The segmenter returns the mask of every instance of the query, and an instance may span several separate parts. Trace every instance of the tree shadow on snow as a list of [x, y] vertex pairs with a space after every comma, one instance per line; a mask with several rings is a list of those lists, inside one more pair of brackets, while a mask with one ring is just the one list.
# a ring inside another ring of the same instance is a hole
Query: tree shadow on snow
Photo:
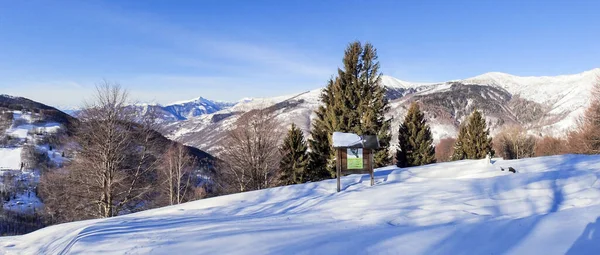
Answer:
[[456, 255], [465, 254], [504, 254], [524, 240], [541, 220], [543, 216], [537, 216], [514, 220], [485, 221], [467, 226], [458, 226], [457, 230], [453, 232], [447, 237], [433, 246], [423, 254], [452, 254]]
[[595, 222], [590, 222], [586, 227], [583, 232], [580, 236], [566, 253], [568, 255], [593, 254], [600, 254], [600, 217], [598, 217]]
[[[509, 175], [474, 183], [473, 188], [476, 193], [486, 194], [495, 201], [494, 197], [501, 192], [509, 191], [516, 188], [520, 188], [532, 183], [550, 181], [550, 187], [552, 191], [552, 199], [550, 207], [545, 214], [536, 215], [537, 207], [533, 202], [536, 197], [528, 197], [524, 200], [529, 202], [531, 216], [512, 220], [483, 221], [467, 226], [462, 226], [433, 246], [425, 254], [503, 254], [508, 252], [524, 240], [547, 215], [558, 212], [565, 199], [563, 187], [557, 183], [564, 179], [584, 174], [580, 171], [566, 171], [568, 163], [563, 161], [562, 164], [549, 164], [546, 168], [554, 170], [537, 174], [532, 174], [527, 176], [521, 175], [522, 180], [514, 181], [515, 176]], [[490, 209], [495, 217], [503, 215], [501, 206], [497, 204]], [[600, 242], [597, 242], [596, 247], [600, 247]], [[600, 224], [599, 220], [595, 223]]]

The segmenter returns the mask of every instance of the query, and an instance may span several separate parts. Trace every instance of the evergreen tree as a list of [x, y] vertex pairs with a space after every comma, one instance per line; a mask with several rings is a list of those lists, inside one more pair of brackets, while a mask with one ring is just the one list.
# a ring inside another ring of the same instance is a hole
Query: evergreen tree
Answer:
[[380, 84], [381, 75], [379, 71], [379, 64], [376, 49], [369, 43], [362, 46], [360, 42], [353, 42], [347, 46], [343, 60], [343, 68], [338, 70], [336, 77], [329, 80], [327, 87], [322, 91], [321, 98], [322, 105], [316, 112], [317, 118], [314, 120], [310, 143], [311, 150], [310, 155], [311, 162], [309, 168], [310, 176], [322, 176], [325, 171], [330, 173], [330, 176], [335, 177], [335, 151], [331, 146], [331, 133], [336, 132], [351, 132], [360, 135], [377, 135], [380, 142], [381, 148], [375, 152], [374, 158], [376, 167], [387, 165], [391, 160], [388, 154], [389, 141], [391, 140], [390, 127], [390, 120], [385, 118], [384, 113], [389, 110], [388, 102], [385, 96], [385, 89]]
[[418, 105], [413, 102], [410, 107], [405, 117], [404, 122], [400, 125], [399, 132], [399, 148], [396, 154], [397, 166], [400, 167], [416, 166], [430, 164], [436, 162], [435, 157], [435, 148], [433, 145], [433, 140], [429, 125], [426, 122], [424, 114], [420, 110]]
[[467, 136], [466, 123], [463, 123], [460, 125], [458, 137], [454, 145], [454, 151], [452, 157], [451, 155], [451, 160], [453, 161], [465, 159], [467, 158], [466, 151], [465, 153], [464, 147], [467, 147], [464, 142], [467, 141], [466, 136]]
[[326, 106], [328, 105], [332, 105], [332, 99], [333, 97], [331, 91], [333, 88], [333, 80], [329, 80], [328, 86], [323, 90], [320, 96], [320, 99], [323, 104], [315, 111], [316, 117], [313, 121], [311, 132], [311, 138], [309, 141], [310, 150], [309, 155], [309, 163], [306, 176], [308, 181], [316, 181], [335, 177], [335, 166], [330, 160], [330, 156], [332, 152], [331, 141], [331, 136], [328, 132], [331, 128], [331, 122], [324, 121], [328, 118]]
[[375, 167], [380, 167], [388, 165], [392, 162], [388, 149], [390, 145], [391, 137], [391, 119], [385, 119], [385, 113], [389, 111], [389, 103], [386, 94], [385, 87], [380, 85], [380, 81], [379, 64], [376, 50], [371, 44], [367, 43], [364, 47], [362, 58], [362, 71], [360, 75], [360, 79], [363, 86], [358, 97], [362, 99], [358, 112], [362, 113], [361, 124], [361, 130], [357, 132], [358, 134], [377, 135], [380, 145], [382, 149], [377, 150], [374, 155]]
[[489, 130], [486, 125], [485, 120], [479, 111], [475, 110], [469, 118], [467, 123], [461, 126], [458, 138], [455, 145], [455, 151], [452, 157], [453, 160], [469, 159], [480, 159], [484, 158], [489, 154], [493, 157], [494, 151], [492, 148], [492, 139], [489, 135]]
[[298, 184], [305, 181], [305, 171], [308, 164], [307, 146], [302, 131], [293, 123], [280, 148], [280, 152], [282, 156], [280, 163], [280, 180], [282, 185]]
[[329, 135], [325, 128], [321, 127], [317, 124], [314, 124], [311, 133], [312, 139], [308, 141], [311, 149], [309, 156], [309, 162], [307, 172], [305, 176], [306, 181], [317, 181], [331, 178], [335, 176], [335, 171], [331, 171], [330, 169], [335, 169], [329, 159], [329, 156], [332, 149], [329, 140]]

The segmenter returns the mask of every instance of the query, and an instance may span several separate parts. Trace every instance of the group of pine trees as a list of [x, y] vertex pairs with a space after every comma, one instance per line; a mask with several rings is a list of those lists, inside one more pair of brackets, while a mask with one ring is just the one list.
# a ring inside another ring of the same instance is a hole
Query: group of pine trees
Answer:
[[[376, 168], [393, 163], [389, 153], [391, 137], [391, 120], [384, 117], [389, 108], [384, 86], [380, 86], [381, 73], [376, 49], [369, 42], [363, 45], [359, 42], [352, 42], [346, 48], [343, 60], [343, 67], [338, 69], [337, 75], [329, 80], [320, 97], [321, 105], [316, 111], [316, 117], [313, 121], [310, 133], [311, 137], [307, 142], [299, 126], [292, 125], [280, 148], [281, 158], [279, 173], [280, 185], [286, 185], [321, 180], [335, 177], [335, 152], [331, 145], [333, 132], [349, 132], [361, 135], [374, 135], [378, 137], [381, 148], [375, 152], [374, 158]], [[432, 133], [423, 113], [417, 103], [412, 103], [399, 129], [399, 138], [396, 155], [396, 164], [400, 167], [424, 165], [436, 162]], [[453, 160], [483, 158], [493, 152], [485, 120], [479, 111], [474, 111], [467, 121], [461, 125], [459, 137], [456, 141]]]
[[381, 78], [377, 53], [372, 44], [368, 43], [353, 42], [348, 45], [343, 58], [343, 67], [338, 69], [337, 75], [329, 80], [327, 85], [320, 96], [321, 105], [316, 112], [316, 117], [312, 124], [311, 139], [306, 143], [300, 128], [292, 126], [281, 148], [283, 155], [280, 167], [281, 183], [299, 183], [307, 181], [315, 181], [335, 177], [335, 152], [331, 146], [333, 132], [351, 132], [360, 135], [377, 135], [382, 149], [375, 151], [374, 158], [375, 166], [383, 166], [391, 163], [391, 158], [388, 153], [388, 149], [391, 138], [390, 127], [392, 121], [383, 115], [389, 110], [388, 102], [385, 96], [385, 89], [379, 85]]
[[[425, 115], [421, 112], [417, 103], [413, 102], [408, 110], [404, 120], [400, 125], [398, 141], [398, 149], [396, 153], [396, 165], [399, 167], [406, 167], [430, 164], [436, 162], [435, 149], [430, 128], [425, 119]], [[451, 156], [451, 160], [473, 159], [482, 159], [489, 155], [493, 157], [492, 141], [484, 118], [479, 110], [474, 110], [467, 120], [461, 124], [458, 137], [455, 142], [453, 155]]]

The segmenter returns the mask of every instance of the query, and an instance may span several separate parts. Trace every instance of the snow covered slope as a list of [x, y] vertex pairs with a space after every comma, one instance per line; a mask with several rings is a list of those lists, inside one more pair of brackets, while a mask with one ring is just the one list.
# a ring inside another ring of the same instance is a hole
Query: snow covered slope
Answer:
[[[49, 227], [26, 235], [0, 238], [0, 253], [7, 254], [270, 254], [600, 254], [600, 156], [565, 155], [508, 161], [499, 160], [490, 165], [483, 161], [469, 160], [402, 169], [393, 167], [378, 169], [375, 174], [376, 185], [370, 188], [368, 175], [352, 175], [342, 178], [343, 191], [337, 194], [334, 180], [275, 188], [207, 199], [113, 218], [76, 222]], [[499, 169], [513, 166], [519, 173], [513, 174]]]
[[[5, 131], [4, 136], [10, 137], [10, 145], [4, 145], [7, 147], [0, 148], [0, 189], [7, 194], [11, 194], [10, 200], [6, 201], [2, 200], [2, 206], [5, 212], [10, 211], [22, 214], [31, 214], [43, 207], [43, 204], [35, 192], [40, 176], [40, 170], [30, 165], [31, 161], [23, 157], [24, 152], [27, 152], [26, 145], [33, 145], [36, 151], [43, 157], [47, 157], [49, 164], [59, 166], [63, 164], [67, 159], [63, 157], [64, 149], [54, 148], [50, 149], [51, 145], [47, 143], [47, 136], [66, 130], [64, 125], [51, 120], [46, 120], [42, 115], [29, 112], [17, 111], [9, 111], [12, 116], [12, 124]], [[6, 216], [0, 213], [2, 217]], [[3, 232], [1, 234], [7, 234]]]
[[21, 156], [22, 148], [18, 147], [14, 148], [0, 148], [0, 170], [6, 169], [9, 170], [19, 170], [22, 161], [21, 160]]
[[578, 116], [582, 114], [584, 107], [588, 104], [590, 97], [590, 92], [595, 83], [600, 83], [600, 67], [592, 70], [577, 74], [556, 76], [526, 77], [521, 77], [503, 73], [495, 72], [488, 73], [460, 81], [467, 84], [478, 84], [494, 86], [502, 88], [514, 95], [518, 95], [523, 98], [542, 104], [550, 106], [549, 115], [567, 115], [560, 122], [555, 124], [550, 129], [565, 130], [574, 124]]

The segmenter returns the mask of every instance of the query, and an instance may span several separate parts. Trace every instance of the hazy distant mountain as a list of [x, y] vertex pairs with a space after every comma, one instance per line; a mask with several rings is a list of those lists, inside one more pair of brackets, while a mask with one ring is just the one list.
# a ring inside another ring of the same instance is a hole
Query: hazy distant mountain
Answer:
[[[142, 115], [146, 114], [152, 110], [157, 116], [160, 122], [165, 123], [187, 120], [187, 119], [197, 117], [206, 114], [210, 114], [227, 109], [237, 104], [235, 103], [216, 101], [206, 99], [202, 97], [190, 100], [176, 102], [165, 105], [156, 104], [140, 103], [129, 105], [137, 114]], [[72, 116], [76, 116], [81, 109], [71, 108], [64, 108], [62, 111]]]
[[[575, 121], [583, 112], [589, 101], [591, 89], [600, 75], [600, 68], [572, 75], [532, 77], [521, 77], [503, 73], [492, 72], [466, 79], [435, 83], [417, 83], [402, 81], [390, 76], [382, 76], [382, 85], [388, 89], [387, 96], [390, 101], [391, 109], [387, 116], [393, 119], [392, 133], [395, 141], [398, 126], [411, 102], [416, 101], [421, 102], [431, 125], [436, 143], [440, 138], [456, 136], [460, 122], [475, 108], [483, 110], [493, 133], [506, 124], [515, 123], [525, 126], [531, 133], [538, 135], [548, 134], [562, 135], [574, 125]], [[165, 133], [168, 137], [210, 152], [215, 150], [218, 142], [238, 117], [252, 109], [267, 107], [277, 113], [277, 118], [281, 121], [283, 129], [294, 122], [308, 134], [314, 110], [318, 107], [321, 88], [299, 94], [269, 98], [246, 99], [228, 108], [210, 113], [206, 113], [192, 118], [188, 114], [186, 120], [165, 124]]]
[[231, 107], [237, 103], [222, 102], [209, 100], [201, 97], [194, 99], [185, 101], [175, 102], [162, 107], [166, 111], [172, 114], [179, 120], [186, 120], [190, 118], [196, 117], [201, 115], [214, 113]]

